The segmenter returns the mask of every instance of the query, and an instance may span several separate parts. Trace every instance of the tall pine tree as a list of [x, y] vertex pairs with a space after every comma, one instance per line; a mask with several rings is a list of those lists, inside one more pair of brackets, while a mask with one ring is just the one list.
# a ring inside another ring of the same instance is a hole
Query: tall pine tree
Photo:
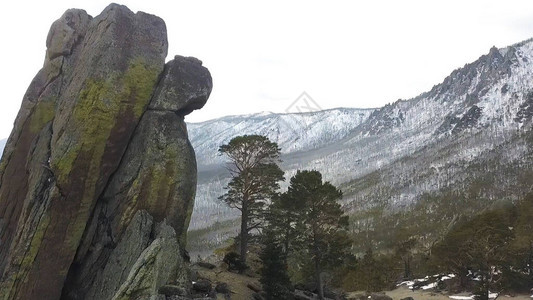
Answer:
[[322, 175], [317, 171], [298, 171], [296, 175], [291, 178], [290, 185], [286, 194], [282, 195], [278, 207], [285, 211], [285, 219], [281, 218], [282, 222], [278, 228], [285, 228], [288, 234], [284, 237], [298, 242], [299, 253], [303, 253], [313, 261], [314, 267], [314, 272], [319, 298], [324, 300], [324, 293], [322, 276], [323, 272], [340, 265], [349, 253], [351, 242], [347, 232], [348, 222], [348, 217], [344, 215], [340, 205], [337, 201], [342, 198], [342, 192], [328, 182], [322, 182]]
[[260, 257], [262, 264], [260, 281], [263, 286], [263, 290], [266, 294], [266, 300], [290, 300], [294, 299], [293, 292], [293, 288], [288, 273], [288, 269], [286, 257], [287, 253], [283, 250], [282, 246], [277, 239], [273, 231], [265, 230], [263, 237], [263, 248]]
[[267, 137], [259, 135], [246, 135], [233, 138], [228, 144], [220, 146], [219, 153], [226, 155], [229, 159], [228, 169], [231, 173], [232, 177], [226, 188], [227, 192], [219, 198], [225, 202], [231, 207], [240, 210], [241, 214], [240, 247], [240, 256], [242, 264], [246, 264], [249, 236], [251, 231], [258, 228], [262, 225], [264, 208], [266, 204], [276, 193], [279, 188], [278, 182], [283, 180], [283, 172], [277, 164], [279, 161], [280, 149], [276, 143], [270, 141]]

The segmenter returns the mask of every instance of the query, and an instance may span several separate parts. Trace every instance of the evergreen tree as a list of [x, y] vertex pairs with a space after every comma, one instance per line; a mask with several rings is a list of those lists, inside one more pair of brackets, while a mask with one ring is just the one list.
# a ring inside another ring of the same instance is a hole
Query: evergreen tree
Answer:
[[295, 210], [293, 216], [301, 223], [300, 227], [290, 227], [297, 230], [295, 234], [302, 243], [302, 250], [313, 260], [315, 277], [320, 300], [324, 298], [324, 293], [322, 275], [324, 271], [341, 264], [348, 253], [351, 243], [346, 230], [348, 225], [348, 217], [344, 215], [340, 205], [336, 202], [342, 198], [342, 192], [328, 182], [323, 183], [321, 174], [317, 171], [299, 171], [291, 180], [286, 200], [298, 205], [289, 205], [289, 210]]
[[413, 249], [415, 249], [417, 242], [416, 238], [408, 235], [404, 230], [399, 230], [396, 235], [394, 249], [396, 255], [400, 258], [403, 263], [404, 274], [403, 275], [404, 280], [410, 279], [412, 275], [412, 269]]
[[358, 282], [359, 280], [359, 287], [367, 291], [379, 291], [384, 288], [383, 271], [381, 265], [379, 261], [377, 261], [371, 248], [368, 248], [365, 253], [359, 265], [358, 271], [359, 275]]
[[226, 188], [227, 192], [219, 198], [228, 204], [231, 208], [235, 208], [241, 210], [241, 221], [239, 241], [240, 241], [240, 259], [243, 264], [246, 264], [249, 236], [251, 231], [258, 228], [262, 225], [264, 208], [266, 204], [276, 193], [279, 188], [278, 182], [283, 180], [283, 172], [277, 164], [279, 161], [280, 149], [276, 143], [270, 141], [267, 137], [258, 135], [246, 135], [233, 138], [228, 144], [220, 146], [219, 153], [226, 155], [229, 159], [228, 169], [231, 173], [232, 177]]
[[509, 246], [509, 259], [512, 266], [503, 272], [511, 288], [519, 292], [529, 292], [533, 287], [533, 194], [529, 193], [525, 198], [520, 200], [517, 206], [516, 211], [515, 223], [513, 226], [513, 230], [515, 237]]
[[301, 232], [303, 232], [305, 228], [303, 221], [304, 212], [301, 208], [305, 206], [305, 202], [303, 198], [295, 198], [293, 194], [285, 192], [273, 198], [272, 204], [269, 206], [267, 219], [269, 224], [269, 229], [278, 238], [284, 251], [288, 256], [293, 250], [297, 250], [302, 244], [302, 240]]
[[507, 265], [508, 250], [507, 246], [513, 238], [513, 231], [512, 216], [508, 210], [500, 209], [496, 209], [485, 212], [466, 222], [462, 222], [456, 225], [441, 242], [436, 245], [433, 252], [438, 265], [443, 269], [447, 269], [459, 275], [463, 288], [466, 284], [467, 275], [470, 270], [477, 274], [478, 282], [475, 293], [477, 299], [488, 299], [488, 290], [499, 291], [502, 289], [501, 282], [501, 277], [498, 273]]
[[288, 269], [285, 250], [283, 251], [282, 247], [276, 239], [273, 232], [268, 231], [264, 236], [263, 244], [264, 244], [260, 257], [263, 265], [261, 269], [261, 276], [260, 281], [263, 286], [263, 290], [266, 294], [266, 300], [290, 300], [294, 299], [293, 294], [293, 288], [288, 273]]

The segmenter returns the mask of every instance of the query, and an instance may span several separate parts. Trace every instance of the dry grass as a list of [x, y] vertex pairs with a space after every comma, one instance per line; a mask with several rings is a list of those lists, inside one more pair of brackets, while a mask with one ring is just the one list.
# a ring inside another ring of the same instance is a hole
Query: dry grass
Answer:
[[[213, 289], [217, 283], [222, 282], [227, 283], [231, 291], [231, 300], [246, 300], [253, 299], [252, 295], [255, 293], [251, 289], [246, 286], [249, 284], [253, 284], [257, 286], [261, 286], [257, 278], [246, 275], [237, 274], [232, 272], [227, 271], [227, 268], [225, 264], [221, 263], [216, 268], [211, 270], [195, 266], [192, 268], [198, 272], [199, 278], [208, 279], [213, 285]], [[224, 295], [218, 295], [217, 299], [224, 299]]]

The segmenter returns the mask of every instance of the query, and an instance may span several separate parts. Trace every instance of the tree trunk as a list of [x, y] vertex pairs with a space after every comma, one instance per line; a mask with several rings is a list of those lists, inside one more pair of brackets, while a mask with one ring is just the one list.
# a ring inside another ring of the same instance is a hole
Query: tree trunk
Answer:
[[[241, 223], [240, 244], [240, 258], [243, 265], [246, 265], [247, 256], [248, 238], [248, 217], [249, 219], [248, 213], [247, 200], [243, 201], [242, 210]], [[242, 274], [244, 272], [244, 268], [243, 268], [238, 271]]]
[[484, 300], [488, 300], [489, 298], [489, 281], [488, 274], [483, 274], [481, 277], [481, 281], [477, 284], [479, 284], [477, 293], [475, 293], [475, 299]]
[[530, 246], [528, 259], [527, 264], [528, 268], [528, 272], [529, 276], [533, 278], [533, 241], [530, 241]]
[[467, 274], [468, 276], [468, 270], [464, 268], [461, 268], [458, 273], [460, 281], [460, 286], [462, 289], [466, 288], [468, 279]]
[[315, 257], [315, 273], [317, 288], [318, 296], [320, 300], [324, 300], [324, 294], [322, 282], [321, 270], [318, 257]]
[[404, 259], [404, 277], [405, 279], [409, 279], [411, 276], [411, 258], [412, 257], [408, 256]]
[[287, 254], [288, 256], [290, 243], [291, 233], [290, 217], [287, 217], [287, 220], [285, 220], [285, 226], [286, 224], [285, 231], [285, 235], [284, 244], [285, 250], [284, 248], [285, 254]]

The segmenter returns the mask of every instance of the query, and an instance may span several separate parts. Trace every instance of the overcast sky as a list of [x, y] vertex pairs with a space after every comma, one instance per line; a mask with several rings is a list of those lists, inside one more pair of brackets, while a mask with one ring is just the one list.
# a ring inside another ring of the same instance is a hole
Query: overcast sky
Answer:
[[[214, 86], [210, 99], [204, 108], [189, 115], [186, 121], [200, 121], [231, 114], [245, 114], [263, 111], [282, 112], [305, 90], [322, 108], [347, 107], [378, 107], [397, 100], [412, 98], [439, 83], [452, 71], [488, 52], [491, 46], [503, 47], [533, 37], [533, 0], [481, 1], [454, 0], [436, 1], [272, 1], [136, 1], [121, 1], [135, 12], [140, 10], [160, 16], [166, 21], [169, 41], [169, 60], [176, 54], [196, 57], [202, 60], [213, 76]], [[83, 8], [92, 16], [99, 14], [109, 1], [1, 1], [0, 45], [2, 91], [0, 117], [0, 138], [8, 136], [25, 90], [43, 63], [45, 52], [45, 42], [49, 26], [68, 8]]]

